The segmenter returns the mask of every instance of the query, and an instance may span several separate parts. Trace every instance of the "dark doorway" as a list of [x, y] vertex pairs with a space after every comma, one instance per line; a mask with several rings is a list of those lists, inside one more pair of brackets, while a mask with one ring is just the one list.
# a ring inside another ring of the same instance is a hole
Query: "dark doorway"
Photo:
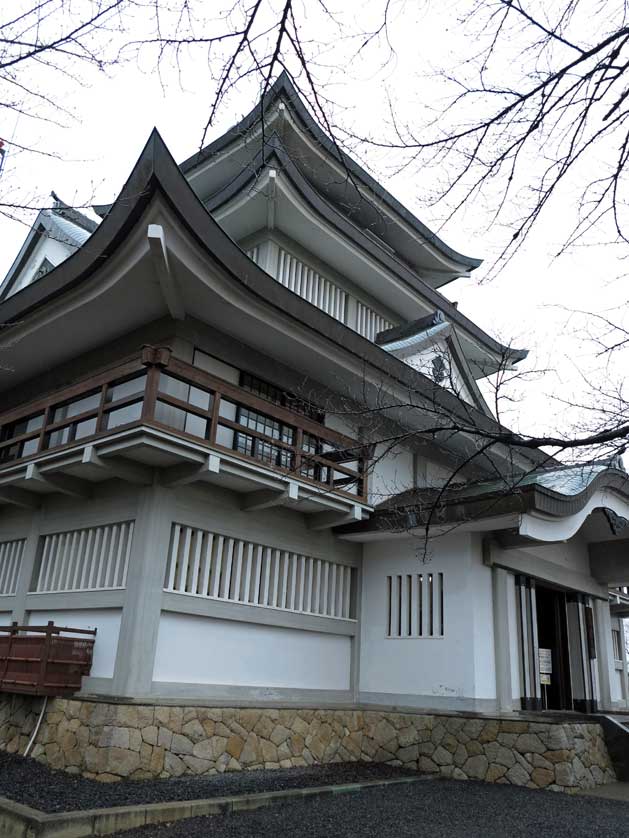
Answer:
[[542, 698], [544, 709], [559, 710], [572, 710], [572, 698], [568, 644], [566, 594], [562, 591], [537, 585], [536, 590], [536, 600], [538, 639], [539, 649], [550, 649], [552, 657], [552, 673], [550, 677], [550, 684], [541, 686]]

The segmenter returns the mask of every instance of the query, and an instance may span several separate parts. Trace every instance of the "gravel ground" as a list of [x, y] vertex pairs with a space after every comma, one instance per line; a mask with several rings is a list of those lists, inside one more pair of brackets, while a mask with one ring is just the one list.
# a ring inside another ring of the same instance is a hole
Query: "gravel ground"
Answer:
[[469, 781], [439, 780], [432, 782], [373, 789], [351, 794], [300, 801], [263, 809], [181, 821], [171, 825], [149, 826], [117, 834], [119, 838], [237, 838], [361, 838], [501, 838], [625, 838], [629, 833], [629, 804], [613, 801]]
[[339, 763], [323, 766], [221, 774], [204, 777], [187, 775], [177, 779], [126, 781], [115, 783], [103, 783], [58, 771], [52, 771], [34, 760], [0, 752], [0, 796], [50, 813], [146, 803], [189, 800], [223, 796], [240, 795], [270, 791], [357, 782], [417, 774], [393, 767], [377, 764], [355, 763]]

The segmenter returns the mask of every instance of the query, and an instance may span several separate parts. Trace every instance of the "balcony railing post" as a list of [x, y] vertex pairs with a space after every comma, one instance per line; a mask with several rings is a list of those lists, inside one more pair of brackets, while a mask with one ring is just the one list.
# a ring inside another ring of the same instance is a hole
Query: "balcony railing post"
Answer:
[[142, 420], [152, 420], [155, 415], [155, 411], [159, 386], [160, 368], [153, 364], [147, 365], [147, 373], [141, 417]]
[[216, 442], [220, 410], [221, 393], [218, 391], [214, 391], [210, 423], [209, 436], [209, 442], [214, 445]]
[[295, 436], [295, 448], [293, 468], [296, 475], [300, 476], [301, 472], [302, 457], [303, 445], [303, 429], [297, 426]]
[[144, 345], [142, 349], [142, 363], [147, 369], [147, 377], [143, 402], [141, 420], [151, 420], [154, 418], [157, 398], [157, 394], [159, 389], [159, 379], [161, 369], [167, 367], [170, 360], [171, 352], [170, 347], [155, 347], [148, 345]]

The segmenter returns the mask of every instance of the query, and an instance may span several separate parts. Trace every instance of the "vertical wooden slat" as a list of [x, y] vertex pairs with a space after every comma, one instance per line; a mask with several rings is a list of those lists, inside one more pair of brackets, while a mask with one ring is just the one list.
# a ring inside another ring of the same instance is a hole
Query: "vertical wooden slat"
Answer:
[[258, 604], [262, 604], [261, 599], [262, 572], [263, 566], [263, 547], [259, 544], [256, 551], [256, 559], [255, 578], [253, 599], [253, 603]]
[[272, 552], [271, 548], [264, 548], [263, 555], [264, 559], [263, 588], [261, 603], [263, 605], [269, 605], [270, 584], [271, 574], [271, 560]]
[[238, 539], [236, 554], [234, 581], [231, 598], [238, 602], [242, 601], [241, 589], [242, 571], [244, 542]]
[[300, 558], [300, 572], [299, 581], [298, 604], [298, 611], [304, 611], [304, 599], [306, 587], [306, 580], [307, 558], [303, 554]]
[[286, 609], [288, 606], [287, 597], [288, 599], [288, 581], [289, 559], [289, 554], [285, 551], [281, 553], [282, 570], [281, 577], [281, 587], [278, 604], [280, 608]]
[[321, 593], [321, 581], [322, 561], [319, 559], [316, 560], [316, 572], [314, 584], [314, 603], [313, 610], [316, 614], [320, 613]]
[[172, 542], [167, 574], [166, 589], [172, 591], [174, 588], [177, 566], [178, 553], [181, 533], [182, 528], [180, 524], [175, 524], [172, 533]]
[[330, 570], [330, 576], [331, 576], [329, 584], [330, 588], [329, 602], [330, 604], [328, 613], [330, 617], [338, 617], [337, 603], [336, 599], [337, 593], [337, 571], [342, 570], [342, 566], [336, 565], [331, 565]]
[[74, 570], [71, 586], [72, 590], [80, 589], [80, 576], [84, 563], [85, 541], [90, 530], [80, 530], [79, 542], [77, 548], [77, 554], [75, 559]]
[[330, 563], [326, 561], [323, 562], [322, 573], [323, 578], [322, 583], [322, 591], [321, 593], [319, 613], [328, 615], [328, 596]]
[[220, 595], [220, 587], [222, 568], [224, 542], [224, 538], [221, 534], [216, 541], [216, 547], [215, 562], [213, 562], [212, 596], [218, 598]]
[[203, 532], [200, 530], [195, 530], [195, 540], [194, 557], [190, 577], [190, 581], [187, 589], [190, 593], [197, 594], [200, 568], [201, 553], [203, 538]]
[[252, 602], [251, 595], [251, 586], [253, 558], [253, 553], [254, 545], [250, 542], [247, 543], [247, 553], [245, 569], [244, 584], [244, 595], [243, 600], [246, 604]]
[[204, 596], [208, 596], [210, 592], [209, 588], [210, 580], [210, 574], [212, 558], [212, 554], [214, 535], [211, 533], [207, 533], [207, 538], [205, 539], [206, 547], [204, 553], [204, 559], [202, 579], [201, 588], [201, 592]]
[[313, 609], [313, 594], [315, 570], [315, 560], [309, 557], [307, 560], [307, 580], [306, 591], [305, 606], [304, 610], [308, 613], [312, 613]]
[[220, 590], [220, 597], [224, 599], [229, 599], [232, 571], [234, 547], [235, 540], [232, 538], [228, 538], [227, 541], [225, 560], [223, 564], [223, 579]]
[[188, 571], [188, 566], [190, 558], [190, 547], [192, 532], [191, 528], [187, 526], [183, 528], [183, 541], [181, 546], [177, 573], [175, 581], [175, 589], [181, 592], [185, 592], [186, 588], [186, 582]]

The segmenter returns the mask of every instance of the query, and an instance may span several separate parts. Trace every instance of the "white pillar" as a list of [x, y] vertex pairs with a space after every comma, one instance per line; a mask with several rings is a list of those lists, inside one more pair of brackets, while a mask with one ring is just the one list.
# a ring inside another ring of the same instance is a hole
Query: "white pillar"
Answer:
[[511, 653], [509, 610], [509, 600], [510, 590], [508, 577], [510, 573], [502, 568], [494, 566], [492, 570], [492, 587], [496, 686], [497, 709], [501, 712], [509, 712], [513, 710], [512, 682], [512, 669], [513, 663]]
[[622, 673], [621, 682], [622, 698], [625, 708], [629, 710], [629, 690], [628, 667], [628, 661], [626, 644], [625, 625], [624, 618], [619, 618], [620, 632], [620, 645], [621, 649]]
[[615, 671], [612, 648], [611, 621], [609, 602], [596, 598], [594, 602], [594, 614], [599, 694], [599, 710], [608, 711], [612, 710], [611, 699], [611, 673]]
[[15, 597], [13, 602], [12, 621], [24, 624], [26, 617], [26, 600], [29, 590], [38, 549], [40, 530], [41, 510], [33, 510], [28, 534], [24, 545]]
[[115, 695], [134, 698], [149, 695], [151, 689], [158, 632], [161, 613], [163, 586], [174, 505], [174, 492], [154, 484], [142, 491], [134, 528], [134, 536], [128, 571], [126, 593], [121, 622], [112, 688]]

